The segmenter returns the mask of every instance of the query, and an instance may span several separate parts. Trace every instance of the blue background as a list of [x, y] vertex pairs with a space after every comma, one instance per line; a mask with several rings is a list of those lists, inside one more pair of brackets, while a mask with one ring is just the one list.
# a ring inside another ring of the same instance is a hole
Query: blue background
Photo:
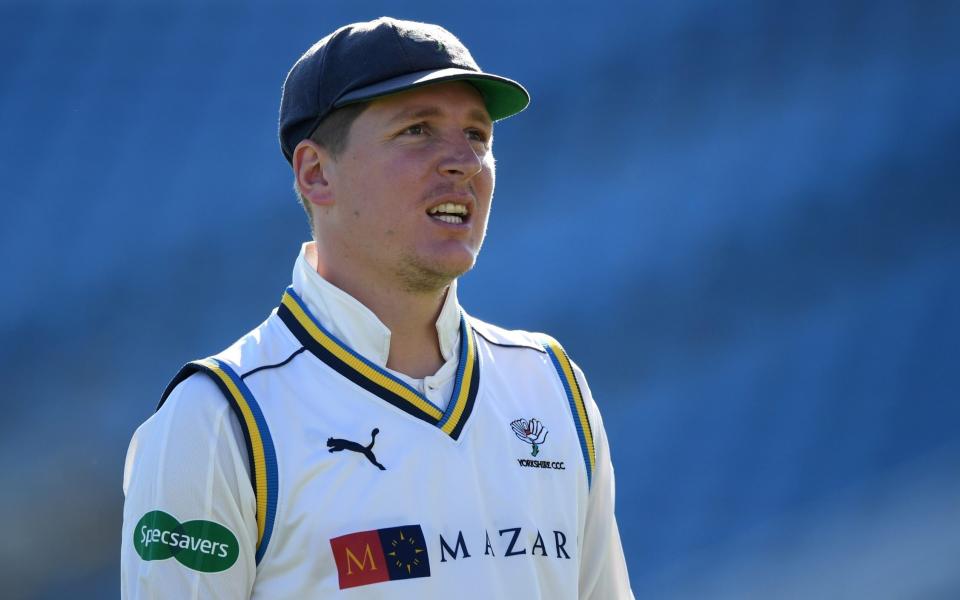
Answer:
[[547, 331], [559, 338], [587, 373], [605, 418], [617, 471], [618, 519], [637, 598], [960, 598], [960, 368], [960, 205], [960, 5], [952, 2], [700, 0], [653, 3], [485, 2], [481, 4], [360, 2], [41, 0], [0, 3], [0, 259], [5, 277], [0, 296], [0, 374], [3, 384], [0, 574], [5, 598], [116, 597], [118, 588], [123, 456], [134, 428], [150, 415], [162, 387], [184, 361], [214, 353], [260, 321], [278, 301], [307, 228], [274, 134], [281, 84], [290, 64], [315, 40], [341, 24], [386, 14], [441, 23], [462, 38], [483, 68], [521, 80], [533, 94], [530, 110], [497, 126], [498, 187], [489, 235], [479, 266], [462, 280], [461, 300], [474, 315], [506, 326]]

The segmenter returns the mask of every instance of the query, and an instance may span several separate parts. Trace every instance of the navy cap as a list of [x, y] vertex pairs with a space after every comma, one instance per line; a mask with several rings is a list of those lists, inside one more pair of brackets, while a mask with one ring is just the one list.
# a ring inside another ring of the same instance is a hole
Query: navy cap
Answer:
[[458, 80], [467, 81], [476, 87], [481, 94], [491, 119], [500, 120], [522, 111], [531, 101], [528, 92], [517, 82], [500, 76], [482, 72], [466, 48], [454, 35], [437, 25], [381, 17], [373, 21], [344, 26], [314, 44], [294, 65], [288, 74], [283, 87], [279, 123], [279, 141], [284, 155], [291, 163], [294, 147], [313, 133], [323, 118], [336, 108], [429, 84]]

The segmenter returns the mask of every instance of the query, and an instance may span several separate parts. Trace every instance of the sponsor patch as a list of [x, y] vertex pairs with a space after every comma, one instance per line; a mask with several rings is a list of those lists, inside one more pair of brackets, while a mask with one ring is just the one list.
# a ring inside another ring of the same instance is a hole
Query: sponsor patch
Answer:
[[430, 577], [429, 556], [421, 526], [417, 524], [351, 533], [331, 539], [330, 543], [339, 575], [339, 588], [343, 589], [387, 581], [425, 577]]
[[198, 571], [211, 573], [223, 571], [231, 567], [237, 560], [239, 553], [239, 546], [236, 536], [227, 528], [215, 522], [203, 520], [195, 520], [182, 523], [166, 512], [156, 510], [147, 513], [140, 519], [134, 530], [134, 546], [139, 556], [145, 561], [164, 560], [172, 557], [185, 566]]

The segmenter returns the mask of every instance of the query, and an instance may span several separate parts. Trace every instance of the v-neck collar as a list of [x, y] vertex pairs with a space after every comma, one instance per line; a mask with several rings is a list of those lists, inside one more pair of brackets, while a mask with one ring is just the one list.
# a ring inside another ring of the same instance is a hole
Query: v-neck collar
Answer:
[[435, 426], [453, 439], [457, 440], [473, 409], [479, 385], [479, 360], [477, 355], [475, 335], [462, 309], [460, 315], [460, 352], [458, 368], [452, 394], [445, 411], [441, 410], [413, 387], [356, 352], [323, 327], [311, 313], [301, 298], [291, 287], [285, 291], [277, 313], [286, 326], [303, 345], [319, 359], [340, 374], [371, 393], [409, 414]]

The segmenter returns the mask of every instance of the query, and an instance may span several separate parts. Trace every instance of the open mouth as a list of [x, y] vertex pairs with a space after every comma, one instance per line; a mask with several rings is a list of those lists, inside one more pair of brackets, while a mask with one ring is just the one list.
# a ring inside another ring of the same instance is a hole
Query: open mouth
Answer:
[[427, 214], [432, 218], [450, 224], [462, 224], [468, 222], [470, 216], [468, 206], [464, 204], [448, 202], [431, 207], [427, 210]]

